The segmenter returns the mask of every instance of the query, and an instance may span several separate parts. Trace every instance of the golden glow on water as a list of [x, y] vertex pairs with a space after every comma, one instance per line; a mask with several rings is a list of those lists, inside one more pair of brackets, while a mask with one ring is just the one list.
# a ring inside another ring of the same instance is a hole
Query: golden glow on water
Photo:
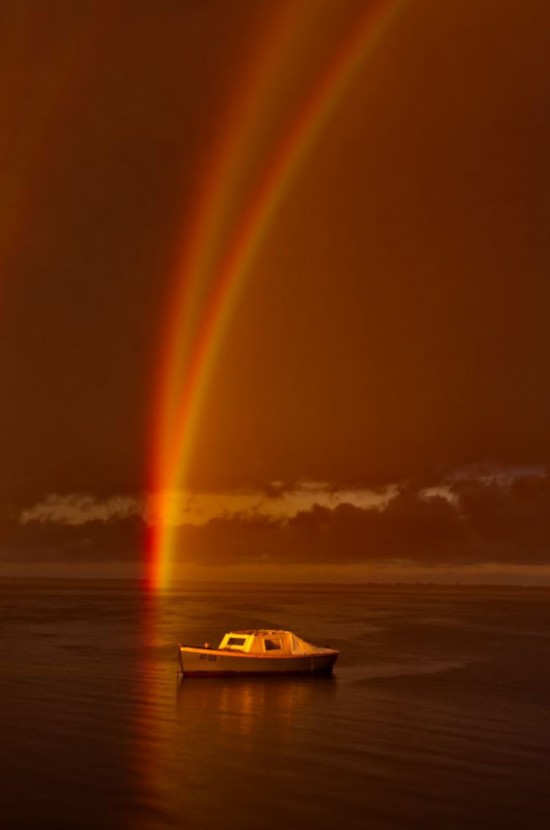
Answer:
[[234, 740], [252, 736], [268, 727], [278, 731], [279, 736], [288, 735], [293, 725], [295, 714], [304, 705], [311, 694], [312, 684], [317, 681], [331, 683], [331, 678], [228, 678], [185, 678], [178, 685], [178, 718], [185, 729], [190, 725], [183, 722], [193, 712], [212, 719], [217, 733], [222, 736], [222, 740], [229, 744]]
[[[465, 810], [464, 826], [473, 826], [482, 814], [483, 826], [492, 827], [491, 816], [508, 825], [511, 810], [520, 823], [534, 792], [546, 793], [545, 739], [536, 728], [547, 704], [547, 673], [543, 668], [548, 618], [548, 590], [382, 586], [338, 588], [224, 589], [206, 585], [200, 589], [163, 592], [144, 598], [156, 631], [146, 634], [139, 660], [132, 779], [139, 809], [130, 826], [145, 830], [183, 826], [213, 828], [227, 823], [252, 830], [260, 825], [273, 830], [283, 826], [315, 826], [328, 830], [336, 823], [355, 828], [387, 828], [389, 815], [393, 826], [446, 826]], [[177, 682], [175, 642], [200, 643], [247, 622], [254, 627], [276, 623], [284, 620], [300, 634], [342, 649], [334, 678], [190, 678]], [[501, 788], [503, 778], [511, 783], [508, 793]], [[471, 796], [468, 813], [464, 796], [465, 788]], [[546, 807], [540, 795], [535, 810]]]
[[[546, 721], [550, 672], [546, 658], [550, 610], [549, 589], [412, 587], [241, 589], [204, 588], [143, 597], [141, 610], [133, 586], [117, 580], [105, 585], [6, 579], [0, 586], [5, 631], [1, 693], [3, 750], [8, 762], [3, 773], [3, 827], [131, 828], [137, 830], [244, 828], [318, 827], [384, 830], [390, 826], [447, 827], [488, 827], [539, 827], [548, 809]], [[197, 643], [246, 622], [256, 627], [285, 621], [300, 634], [343, 649], [333, 678], [193, 679], [177, 684], [175, 644], [180, 639]], [[141, 644], [135, 639], [139, 610], [143, 624]]]

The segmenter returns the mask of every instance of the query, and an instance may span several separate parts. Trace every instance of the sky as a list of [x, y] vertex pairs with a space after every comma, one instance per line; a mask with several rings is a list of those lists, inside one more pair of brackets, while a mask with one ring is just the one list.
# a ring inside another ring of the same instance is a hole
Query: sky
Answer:
[[[550, 10], [545, 0], [404, 0], [208, 1], [37, 3], [8, 0], [0, 8], [0, 154], [5, 172], [0, 197], [0, 396], [0, 573], [137, 573], [152, 528], [167, 520], [177, 525], [170, 544], [180, 574], [314, 579], [547, 580], [550, 566], [550, 478], [549, 280]], [[296, 126], [330, 68], [365, 19], [365, 45], [282, 190], [246, 272], [214, 328], [218, 343], [199, 373], [204, 391], [194, 400], [196, 426], [175, 432], [166, 400], [192, 394], [193, 352], [204, 331], [226, 255], [281, 147], [298, 135]], [[213, 267], [192, 270], [194, 232], [210, 186], [214, 195], [206, 205], [220, 216], [196, 249]]]

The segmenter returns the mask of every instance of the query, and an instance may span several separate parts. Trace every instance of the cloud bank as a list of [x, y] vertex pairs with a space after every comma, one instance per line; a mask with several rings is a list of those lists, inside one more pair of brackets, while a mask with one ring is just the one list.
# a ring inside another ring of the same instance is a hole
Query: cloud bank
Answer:
[[[314, 565], [349, 566], [410, 563], [421, 566], [458, 567], [498, 563], [505, 565], [541, 566], [550, 564], [550, 476], [544, 473], [513, 476], [456, 477], [428, 490], [419, 484], [402, 484], [384, 506], [366, 507], [341, 501], [333, 507], [317, 504], [288, 516], [242, 512], [211, 518], [203, 524], [183, 524], [177, 532], [177, 559], [182, 563], [205, 566], [262, 565], [277, 566]], [[5, 510], [1, 518], [1, 562], [137, 563], [143, 560], [149, 527], [142, 514], [113, 512], [77, 524], [43, 517], [21, 519]]]

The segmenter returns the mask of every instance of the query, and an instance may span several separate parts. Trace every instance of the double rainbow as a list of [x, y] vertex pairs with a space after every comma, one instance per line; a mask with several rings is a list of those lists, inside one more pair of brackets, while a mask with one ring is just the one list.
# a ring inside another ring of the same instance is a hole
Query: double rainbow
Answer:
[[[297, 7], [293, 0], [271, 28], [260, 71], [253, 73], [258, 79], [230, 115], [230, 138], [212, 168], [213, 172], [207, 181], [191, 237], [176, 273], [174, 291], [170, 304], [172, 312], [162, 355], [154, 441], [153, 489], [159, 499], [159, 507], [151, 528], [147, 581], [155, 589], [169, 586], [174, 555], [178, 501], [169, 495], [185, 486], [198, 424], [218, 354], [240, 292], [283, 201], [318, 137], [360, 68], [379, 41], [405, 0], [381, 0], [369, 4], [352, 24], [351, 30], [307, 98], [263, 171], [259, 184], [249, 200], [229, 243], [219, 259], [215, 255], [215, 242], [229, 206], [230, 189], [244, 160], [243, 148], [249, 144], [263, 88], [267, 86], [288, 41], [289, 6]], [[206, 309], [198, 324], [188, 314], [194, 287], [211, 274], [214, 267], [215, 278]], [[239, 138], [244, 126], [247, 138]], [[197, 332], [190, 341], [189, 331]]]

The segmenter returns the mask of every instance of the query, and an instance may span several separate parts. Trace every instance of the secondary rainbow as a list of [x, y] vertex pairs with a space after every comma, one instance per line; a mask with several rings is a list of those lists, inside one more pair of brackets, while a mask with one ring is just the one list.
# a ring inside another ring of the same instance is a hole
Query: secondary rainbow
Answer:
[[[160, 473], [155, 482], [157, 492], [169, 492], [185, 485], [194, 441], [212, 370], [238, 295], [284, 198], [323, 128], [359, 70], [406, 0], [384, 0], [370, 5], [353, 23], [351, 31], [306, 101], [265, 169], [261, 182], [249, 202], [231, 242], [219, 266], [217, 280], [192, 349], [183, 386], [178, 375], [180, 363], [174, 343], [165, 356], [164, 377], [172, 379], [173, 387], [180, 390], [175, 404], [173, 396], [169, 424], [164, 420], [165, 433], [156, 440], [158, 455], [156, 468]], [[173, 560], [176, 518], [171, 500], [166, 498], [152, 527], [149, 566], [149, 582], [156, 589], [169, 585]]]

